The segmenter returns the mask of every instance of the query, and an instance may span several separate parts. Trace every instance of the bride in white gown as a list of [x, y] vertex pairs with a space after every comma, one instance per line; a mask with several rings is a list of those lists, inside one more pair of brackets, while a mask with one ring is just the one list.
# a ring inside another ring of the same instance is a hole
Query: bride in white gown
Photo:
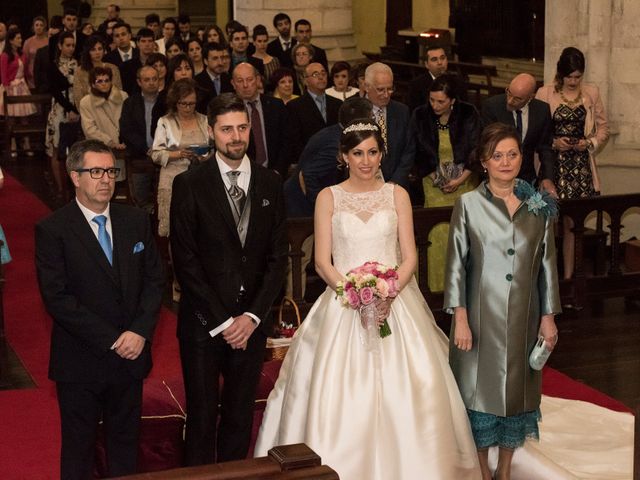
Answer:
[[[447, 339], [435, 323], [431, 312], [419, 290], [413, 275], [416, 265], [416, 253], [410, 200], [404, 188], [378, 180], [378, 171], [384, 148], [378, 125], [366, 120], [352, 122], [342, 133], [340, 151], [349, 173], [349, 179], [318, 194], [315, 215], [316, 269], [329, 286], [316, 302], [297, 332], [269, 398], [254, 455], [263, 456], [272, 446], [304, 442], [320, 455], [324, 464], [332, 466], [344, 480], [456, 480], [481, 478], [477, 456], [466, 412], [448, 363]], [[368, 351], [361, 341], [360, 313], [341, 304], [334, 291], [337, 284], [350, 269], [373, 260], [388, 265], [398, 265], [400, 293], [386, 308], [391, 335], [380, 340], [380, 353]]]

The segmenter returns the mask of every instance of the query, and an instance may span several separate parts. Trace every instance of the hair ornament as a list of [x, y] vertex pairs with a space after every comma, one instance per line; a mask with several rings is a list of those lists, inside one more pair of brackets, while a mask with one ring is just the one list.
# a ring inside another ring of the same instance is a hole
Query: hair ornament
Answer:
[[359, 123], [354, 124], [350, 125], [344, 129], [342, 133], [345, 134], [352, 132], [361, 131], [378, 131], [380, 130], [378, 125], [374, 123]]

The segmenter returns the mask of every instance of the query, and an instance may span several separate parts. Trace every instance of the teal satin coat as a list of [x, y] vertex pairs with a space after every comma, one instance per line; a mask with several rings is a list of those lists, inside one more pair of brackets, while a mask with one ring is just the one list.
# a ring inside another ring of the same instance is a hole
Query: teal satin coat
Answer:
[[450, 363], [467, 409], [502, 416], [510, 416], [537, 409], [540, 403], [541, 389], [541, 373], [529, 368], [528, 357], [537, 339], [541, 315], [561, 312], [560, 306], [553, 219], [545, 217], [541, 211], [536, 214], [528, 210], [528, 205], [523, 201], [511, 219], [503, 200], [494, 196], [483, 182], [477, 189], [460, 197], [455, 205], [451, 220], [445, 281], [444, 309], [451, 314], [456, 306], [466, 307], [473, 340], [472, 350], [466, 352], [459, 350], [453, 343], [454, 323], [450, 335]]

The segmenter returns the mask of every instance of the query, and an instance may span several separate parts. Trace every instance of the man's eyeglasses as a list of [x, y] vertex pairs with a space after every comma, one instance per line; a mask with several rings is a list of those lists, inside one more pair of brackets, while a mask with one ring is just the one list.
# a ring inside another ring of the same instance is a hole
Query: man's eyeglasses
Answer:
[[391, 88], [381, 87], [376, 87], [375, 90], [378, 95], [380, 95], [389, 94], [389, 95], [393, 94], [394, 90], [391, 86]]
[[188, 108], [196, 106], [196, 102], [189, 102], [179, 101], [176, 103], [180, 106]]
[[327, 76], [327, 72], [325, 71], [318, 71], [314, 72], [312, 74], [306, 75], [306, 78], [311, 77], [315, 78], [315, 79], [328, 77]]
[[526, 100], [526, 99], [519, 97], [513, 95], [510, 90], [508, 86], [507, 88], [506, 86], [505, 91], [507, 95], [507, 96], [511, 98], [517, 102], [522, 102]]
[[97, 85], [107, 84], [111, 83], [111, 79], [107, 79], [109, 78], [105, 79], [96, 79], [94, 83]]
[[113, 179], [117, 177], [120, 172], [121, 168], [115, 167], [108, 168], [96, 167], [92, 168], [78, 169], [74, 170], [78, 173], [90, 172], [89, 173], [92, 179], [102, 179], [105, 173], [107, 174], [108, 178]]

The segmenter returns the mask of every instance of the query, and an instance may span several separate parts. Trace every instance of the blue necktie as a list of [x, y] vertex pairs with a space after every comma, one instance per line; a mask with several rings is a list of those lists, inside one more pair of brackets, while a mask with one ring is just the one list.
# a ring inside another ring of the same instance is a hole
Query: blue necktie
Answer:
[[214, 84], [216, 92], [216, 95], [220, 95], [221, 91], [220, 93], [221, 86], [220, 77], [216, 77], [215, 79], [214, 77]]
[[109, 234], [106, 229], [106, 224], [107, 218], [103, 215], [97, 215], [91, 220], [99, 225], [98, 234], [98, 239], [99, 243], [107, 258], [110, 264], [112, 265], [112, 249], [111, 240]]

